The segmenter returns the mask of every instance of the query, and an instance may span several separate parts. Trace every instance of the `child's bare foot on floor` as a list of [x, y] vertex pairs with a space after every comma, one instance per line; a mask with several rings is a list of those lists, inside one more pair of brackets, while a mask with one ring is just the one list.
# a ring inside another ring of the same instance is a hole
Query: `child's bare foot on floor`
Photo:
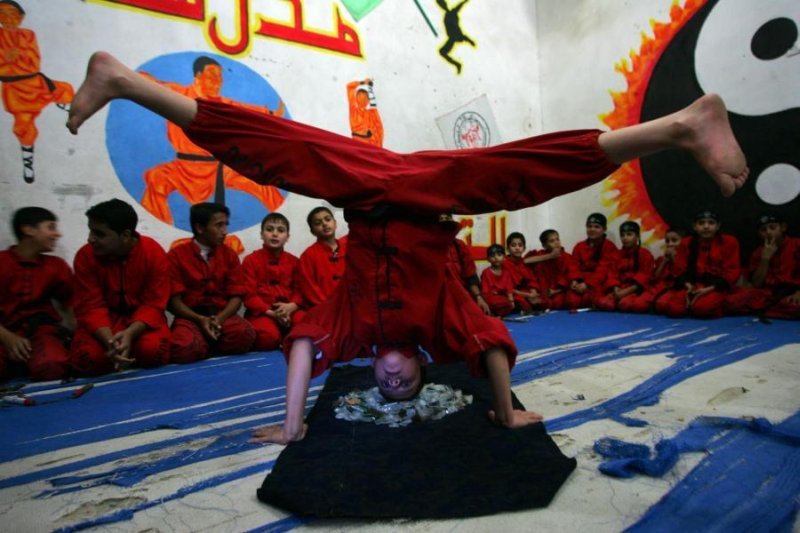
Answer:
[[678, 129], [678, 142], [680, 146], [691, 152], [700, 165], [704, 168], [719, 186], [723, 196], [728, 197], [732, 195], [743, 186], [749, 174], [744, 155], [732, 132], [724, 102], [717, 94], [704, 95], [679, 113], [679, 123], [684, 127]]
[[89, 60], [86, 77], [71, 103], [67, 127], [71, 133], [76, 134], [79, 127], [89, 118], [110, 101], [123, 95], [123, 85], [126, 79], [132, 72], [115, 58], [106, 52], [95, 52]]

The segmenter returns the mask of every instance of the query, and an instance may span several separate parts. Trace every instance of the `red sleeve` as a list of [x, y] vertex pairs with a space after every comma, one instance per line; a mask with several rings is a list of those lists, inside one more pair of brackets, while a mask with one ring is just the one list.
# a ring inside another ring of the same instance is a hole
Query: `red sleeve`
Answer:
[[318, 281], [318, 276], [322, 275], [319, 271], [325, 267], [319, 259], [317, 250], [314, 243], [301, 255], [299, 268], [300, 276], [300, 288], [304, 301], [310, 306], [315, 306], [320, 304], [325, 301], [326, 295], [322, 289]]
[[52, 297], [66, 307], [72, 307], [74, 304], [74, 277], [72, 271], [67, 263], [60, 258], [53, 257], [55, 269], [52, 279], [50, 293]]
[[258, 250], [245, 257], [241, 268], [246, 292], [244, 299], [244, 304], [249, 314], [256, 316], [262, 316], [269, 308], [259, 293], [259, 283], [258, 279], [261, 274], [261, 264], [263, 260], [263, 254], [261, 250]]
[[236, 252], [227, 246], [222, 245], [222, 249], [225, 250], [226, 259], [225, 264], [226, 271], [225, 286], [224, 290], [229, 299], [236, 297], [244, 298], [247, 292], [243, 274], [241, 267], [241, 263]]
[[738, 241], [733, 235], [723, 235], [722, 258], [722, 269], [721, 276], [732, 288], [736, 283], [741, 275], [740, 250]]
[[287, 264], [289, 271], [291, 296], [290, 297], [290, 301], [301, 307], [303, 306], [303, 298], [300, 286], [300, 266], [298, 258], [287, 252], [283, 252], [287, 257]]
[[654, 265], [654, 259], [652, 254], [647, 248], [640, 247], [638, 250], [639, 259], [638, 264], [638, 270], [631, 273], [630, 279], [640, 287], [645, 288], [652, 276]]
[[97, 262], [91, 246], [86, 244], [78, 252], [74, 260], [75, 280], [75, 294], [76, 302], [75, 311], [76, 317], [80, 325], [92, 333], [102, 327], [111, 327], [112, 323], [107, 303], [103, 293], [104, 285], [102, 278], [105, 268]]
[[177, 295], [182, 294], [187, 290], [183, 278], [183, 270], [186, 264], [181, 255], [181, 251], [186, 248], [186, 245], [181, 245], [172, 249], [168, 254], [168, 259], [170, 266], [169, 270], [170, 284], [170, 291], [171, 295]]
[[[170, 296], [170, 286], [169, 261], [166, 254], [159, 244], [150, 238], [140, 238], [141, 251], [144, 255], [143, 260], [132, 266], [138, 266], [128, 272], [129, 279], [135, 277], [141, 279], [139, 294], [135, 296], [139, 303], [131, 318], [135, 321], [141, 321], [150, 328], [155, 329], [161, 326], [165, 320], [165, 314], [166, 306]], [[136, 286], [133, 281], [130, 286]]]
[[456, 238], [455, 243], [461, 269], [461, 276], [465, 283], [466, 282], [477, 276], [477, 268], [468, 245], [463, 241]]

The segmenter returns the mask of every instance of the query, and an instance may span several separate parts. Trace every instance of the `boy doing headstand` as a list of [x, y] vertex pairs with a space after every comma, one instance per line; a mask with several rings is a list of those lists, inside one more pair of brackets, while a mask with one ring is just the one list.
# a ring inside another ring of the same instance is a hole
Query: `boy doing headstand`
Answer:
[[[68, 128], [73, 131], [113, 98], [128, 98], [180, 125], [195, 142], [244, 175], [261, 184], [271, 184], [307, 196], [322, 197], [350, 212], [350, 242], [344, 279], [330, 301], [313, 310], [291, 333], [288, 340], [287, 414], [283, 425], [260, 429], [253, 435], [257, 441], [283, 443], [302, 439], [306, 431], [303, 418], [311, 371], [337, 360], [371, 354], [372, 344], [380, 346], [373, 363], [379, 388], [392, 398], [409, 398], [418, 391], [421, 380], [416, 346], [420, 345], [439, 361], [464, 358], [473, 373], [488, 375], [494, 394], [494, 408], [488, 415], [497, 424], [512, 429], [542, 420], [540, 414], [512, 409], [509, 372], [517, 352], [503, 323], [484, 315], [446, 268], [432, 268], [433, 264], [443, 265], [446, 248], [456, 229], [438, 223], [439, 212], [466, 214], [528, 207], [601, 180], [624, 161], [669, 148], [689, 150], [729, 197], [748, 176], [744, 157], [730, 129], [724, 104], [717, 95], [706, 96], [679, 112], [642, 124], [610, 132], [591, 130], [556, 133], [487, 148], [451, 152], [439, 151], [399, 154], [307, 126], [216, 103], [179, 96], [136, 74], [106, 53], [96, 53], [90, 61], [87, 78], [73, 102]], [[418, 260], [432, 250], [431, 262]], [[505, 177], [501, 186], [496, 186], [496, 175]]]

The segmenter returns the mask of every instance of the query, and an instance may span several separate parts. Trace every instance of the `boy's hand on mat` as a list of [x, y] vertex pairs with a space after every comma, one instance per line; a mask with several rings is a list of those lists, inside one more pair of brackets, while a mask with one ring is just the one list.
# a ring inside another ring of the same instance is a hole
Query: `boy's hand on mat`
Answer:
[[279, 444], [287, 444], [291, 442], [302, 440], [304, 437], [309, 426], [305, 422], [299, 432], [291, 433], [286, 431], [283, 425], [269, 426], [257, 429], [253, 432], [252, 437], [249, 441], [251, 443], [259, 443], [266, 444], [270, 443]]
[[541, 414], [534, 412], [530, 412], [522, 410], [513, 410], [508, 420], [503, 420], [497, 416], [495, 410], [489, 410], [488, 415], [489, 419], [495, 424], [506, 428], [515, 429], [540, 422], [544, 419]]

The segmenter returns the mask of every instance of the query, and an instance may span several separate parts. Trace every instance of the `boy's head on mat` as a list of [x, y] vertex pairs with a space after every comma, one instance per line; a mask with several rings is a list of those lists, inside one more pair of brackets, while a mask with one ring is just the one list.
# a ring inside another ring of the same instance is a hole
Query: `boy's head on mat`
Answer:
[[376, 381], [379, 389], [383, 396], [390, 400], [405, 400], [415, 397], [419, 392], [424, 384], [424, 367], [428, 363], [422, 352], [414, 345], [381, 345], [376, 347], [372, 364]]

